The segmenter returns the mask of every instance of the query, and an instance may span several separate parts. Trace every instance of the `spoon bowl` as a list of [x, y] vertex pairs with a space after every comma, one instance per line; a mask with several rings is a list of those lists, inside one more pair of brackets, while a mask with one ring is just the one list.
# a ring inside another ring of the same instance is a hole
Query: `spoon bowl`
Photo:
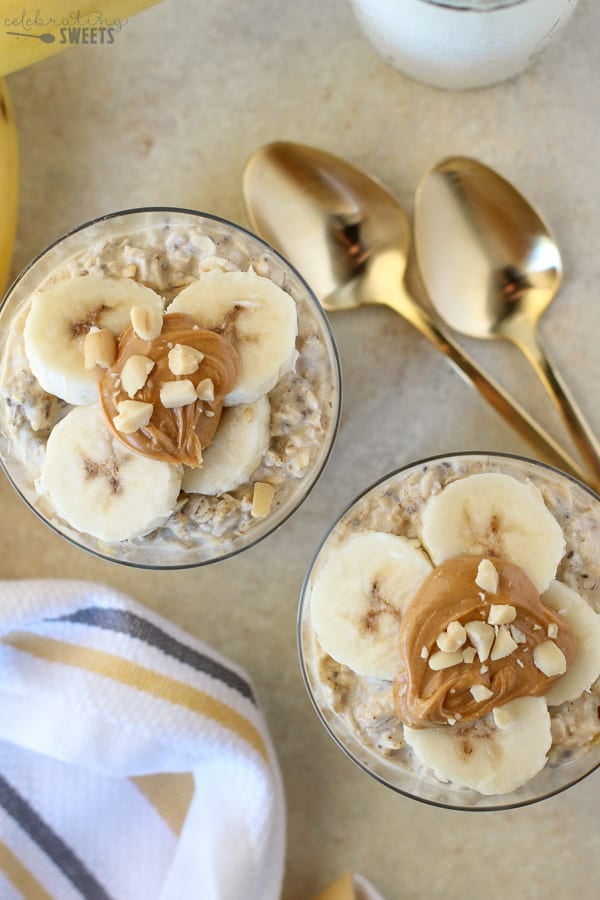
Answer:
[[390, 247], [400, 258], [400, 278], [404, 275], [411, 238], [409, 221], [403, 209], [379, 182], [342, 160], [318, 149], [294, 143], [276, 142], [256, 151], [247, 163], [244, 174], [243, 189], [252, 227], [296, 265], [318, 295], [325, 309], [336, 310], [352, 308], [369, 301], [365, 298], [363, 277], [375, 253]]
[[556, 295], [562, 280], [562, 263], [559, 250], [549, 228], [539, 215], [512, 185], [488, 167], [471, 158], [455, 157], [438, 164], [424, 176], [417, 191], [415, 214], [415, 243], [420, 268], [434, 307], [447, 324], [464, 334], [474, 337], [492, 339], [510, 334], [512, 321], [524, 317], [537, 321]]
[[283, 254], [305, 277], [328, 311], [344, 310], [367, 304], [387, 305], [401, 315], [444, 355], [464, 381], [479, 392], [489, 404], [532, 445], [543, 459], [584, 480], [586, 476], [580, 467], [534, 419], [475, 362], [409, 293], [406, 280], [411, 244], [411, 231], [407, 216], [400, 205], [378, 181], [339, 158], [318, 149], [295, 143], [279, 142], [258, 148], [247, 163], [243, 179], [243, 191], [252, 228]]
[[596, 477], [600, 477], [600, 446], [582, 412], [559, 374], [549, 360], [537, 334], [539, 319], [557, 294], [562, 281], [562, 260], [555, 238], [541, 216], [513, 186], [492, 169], [475, 160], [464, 157], [452, 157], [440, 162], [425, 174], [417, 190], [415, 212], [415, 247], [422, 278], [433, 307], [443, 321], [462, 334], [483, 339], [505, 338], [516, 345], [526, 356], [567, 425], [583, 458]]

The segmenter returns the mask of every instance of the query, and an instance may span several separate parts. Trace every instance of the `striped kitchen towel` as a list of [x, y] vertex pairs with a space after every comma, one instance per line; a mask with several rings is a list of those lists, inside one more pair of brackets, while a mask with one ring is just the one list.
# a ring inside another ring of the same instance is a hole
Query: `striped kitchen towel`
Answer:
[[5, 900], [155, 900], [276, 900], [280, 897], [284, 852], [285, 816], [280, 775], [270, 739], [249, 680], [239, 668], [125, 596], [105, 586], [68, 580], [0, 582], [0, 899]]

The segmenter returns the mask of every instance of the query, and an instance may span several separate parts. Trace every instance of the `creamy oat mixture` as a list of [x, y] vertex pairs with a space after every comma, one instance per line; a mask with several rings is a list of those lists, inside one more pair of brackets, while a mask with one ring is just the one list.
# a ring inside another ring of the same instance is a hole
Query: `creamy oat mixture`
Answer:
[[[427, 501], [452, 482], [481, 472], [500, 472], [534, 484], [541, 491], [545, 503], [562, 529], [566, 544], [566, 549], [555, 578], [579, 593], [595, 612], [600, 612], [600, 504], [565, 478], [558, 478], [549, 470], [524, 470], [517, 460], [506, 459], [502, 461], [456, 457], [423, 465], [405, 475], [400, 474], [378, 486], [361, 498], [343, 517], [327, 539], [319, 557], [326, 560], [329, 552], [340, 548], [355, 534], [372, 531], [391, 533], [420, 541], [422, 512]], [[353, 737], [374, 756], [435, 783], [440, 783], [432, 771], [423, 767], [404, 740], [402, 723], [395, 712], [392, 681], [361, 676], [328, 655], [321, 647], [310, 622], [310, 587], [308, 588], [302, 620], [302, 638], [305, 661], [319, 705], [334, 711]], [[584, 754], [600, 739], [600, 678], [576, 700], [550, 708], [552, 743], [548, 756], [548, 765], [553, 767]]]
[[[254, 481], [262, 481], [276, 487], [271, 515], [304, 491], [304, 483], [321, 459], [324, 446], [330, 441], [337, 411], [336, 377], [322, 327], [306, 298], [295, 292], [298, 317], [297, 358], [294, 371], [283, 377], [268, 395], [271, 411], [269, 447], [251, 481], [219, 497], [181, 492], [175, 510], [166, 524], [146, 536], [123, 542], [132, 546], [154, 542], [173, 550], [206, 546], [209, 555], [258, 524], [251, 514]], [[210, 236], [203, 227], [171, 223], [142, 229], [127, 236], [102, 240], [57, 268], [41, 287], [88, 273], [111, 278], [131, 278], [159, 293], [168, 303], [204, 273], [217, 269], [227, 272], [252, 271], [291, 293], [284, 268], [268, 254], [254, 255], [224, 226], [214, 223]], [[28, 311], [26, 304], [13, 319], [3, 352], [0, 379], [1, 413], [10, 439], [10, 453], [24, 464], [29, 482], [17, 485], [29, 500], [35, 496], [35, 481], [39, 478], [49, 433], [72, 407], [43, 391], [31, 371], [24, 348], [23, 330]]]

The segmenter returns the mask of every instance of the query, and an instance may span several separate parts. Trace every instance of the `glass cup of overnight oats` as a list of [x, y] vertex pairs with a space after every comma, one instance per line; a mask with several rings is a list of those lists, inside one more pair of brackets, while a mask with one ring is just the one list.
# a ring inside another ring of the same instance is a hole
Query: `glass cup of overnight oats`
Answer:
[[322, 723], [343, 751], [374, 778], [402, 794], [424, 802], [453, 809], [488, 810], [518, 807], [559, 793], [600, 767], [600, 497], [572, 478], [539, 462], [503, 454], [462, 453], [413, 463], [385, 477], [352, 502], [324, 538], [304, 582], [299, 609], [298, 636], [301, 667], [308, 692]]
[[148, 568], [184, 568], [221, 560], [255, 544], [279, 526], [295, 511], [317, 481], [332, 448], [340, 413], [340, 376], [338, 356], [330, 327], [317, 299], [295, 270], [274, 250], [240, 226], [211, 215], [168, 207], [117, 212], [81, 226], [45, 250], [19, 277], [5, 297], [0, 313], [0, 460], [7, 477], [34, 513], [67, 540], [108, 560]]

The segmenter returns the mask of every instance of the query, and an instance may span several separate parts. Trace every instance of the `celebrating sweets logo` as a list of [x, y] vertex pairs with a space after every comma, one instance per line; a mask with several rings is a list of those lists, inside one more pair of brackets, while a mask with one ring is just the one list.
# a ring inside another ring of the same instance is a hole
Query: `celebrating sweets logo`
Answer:
[[3, 22], [6, 34], [19, 38], [30, 38], [39, 40], [46, 44], [113, 44], [117, 33], [127, 24], [127, 20], [106, 18], [100, 10], [87, 11], [75, 10], [62, 17], [50, 16], [43, 16], [40, 9], [30, 12], [24, 9], [19, 16], [6, 18]]

